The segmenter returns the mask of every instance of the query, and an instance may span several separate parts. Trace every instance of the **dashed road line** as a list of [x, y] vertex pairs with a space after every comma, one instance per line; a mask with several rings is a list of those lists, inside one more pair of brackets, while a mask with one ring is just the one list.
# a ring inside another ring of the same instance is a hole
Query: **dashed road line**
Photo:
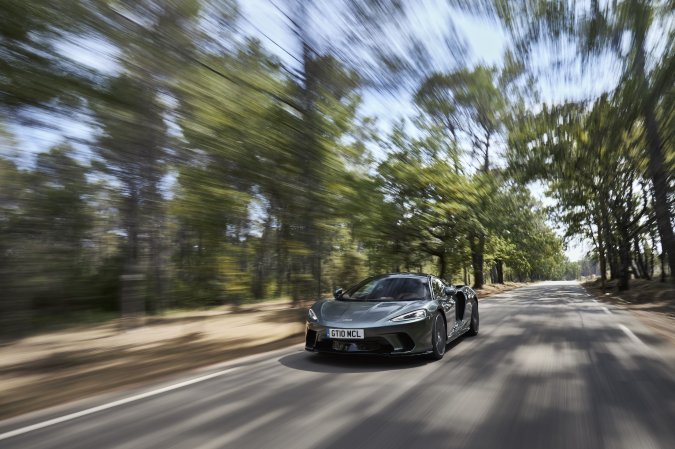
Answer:
[[617, 324], [617, 327], [623, 331], [632, 341], [642, 346], [646, 346], [644, 342], [637, 337], [632, 331], [622, 324]]

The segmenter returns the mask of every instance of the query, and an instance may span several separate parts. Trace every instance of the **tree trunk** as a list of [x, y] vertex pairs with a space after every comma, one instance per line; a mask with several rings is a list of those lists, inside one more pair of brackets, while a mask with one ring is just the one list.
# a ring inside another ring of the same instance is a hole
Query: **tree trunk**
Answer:
[[617, 253], [617, 251], [610, 246], [608, 246], [608, 254], [610, 273], [610, 280], [618, 279], [620, 271], [620, 262]]
[[637, 267], [640, 277], [649, 281], [651, 277], [649, 273], [649, 269], [647, 265], [648, 263], [646, 259], [641, 252], [639, 242], [637, 237], [635, 237], [634, 242], [634, 249]]
[[151, 233], [151, 251], [152, 269], [154, 298], [151, 313], [161, 313], [164, 311], [167, 299], [166, 296], [168, 292], [166, 276], [165, 247], [163, 240], [163, 234], [160, 228]]
[[439, 273], [438, 277], [442, 279], [445, 279], [446, 272], [447, 266], [447, 262], [445, 254], [442, 253], [438, 255], [439, 261]]
[[142, 273], [140, 261], [140, 247], [139, 238], [140, 216], [138, 195], [133, 187], [125, 200], [124, 215], [125, 230], [127, 234], [127, 240], [125, 246], [123, 273], [120, 280], [120, 299], [121, 327], [125, 329], [136, 326], [138, 317], [144, 312], [145, 307], [142, 287], [145, 277]]
[[253, 281], [251, 287], [251, 291], [255, 299], [263, 299], [266, 293], [265, 288], [267, 277], [267, 266], [266, 261], [268, 257], [267, 252], [272, 246], [270, 241], [272, 237], [272, 223], [273, 219], [272, 210], [268, 208], [266, 217], [264, 221], [261, 239], [255, 252]]
[[[302, 257], [299, 265], [303, 267], [301, 273], [295, 273], [303, 279], [299, 284], [298, 296], [308, 296], [312, 294], [312, 281], [316, 283], [313, 290], [320, 295], [321, 291], [321, 240], [317, 217], [321, 215], [320, 206], [321, 177], [320, 173], [322, 169], [321, 139], [318, 134], [319, 122], [316, 100], [319, 95], [320, 83], [320, 67], [316, 62], [316, 56], [312, 48], [307, 30], [309, 21], [306, 2], [298, 2], [297, 19], [294, 23], [296, 35], [299, 37], [302, 51], [302, 59], [300, 93], [300, 102], [303, 125], [300, 134], [301, 140], [296, 144], [301, 153], [302, 171], [302, 189], [299, 200], [301, 206], [300, 217], [301, 240], [310, 254]], [[307, 280], [307, 275], [312, 276]], [[294, 294], [294, 303], [296, 298]]]
[[655, 262], [654, 258], [655, 250], [655, 245], [652, 245], [650, 252], [649, 269], [649, 273], [650, 279], [653, 278], [654, 272]]
[[[649, 157], [648, 170], [652, 181], [654, 192], [654, 210], [660, 239], [662, 248], [666, 255], [671, 273], [675, 272], [675, 237], [671, 223], [671, 215], [668, 200], [668, 182], [664, 167], [665, 165], [665, 160], [657, 130], [658, 128], [655, 113], [650, 108], [646, 107], [645, 114], [645, 123], [647, 134]], [[675, 276], [671, 276], [671, 281], [675, 283]]]
[[621, 292], [629, 289], [629, 283], [632, 261], [630, 251], [630, 240], [625, 229], [620, 228], [621, 238], [619, 250], [620, 264], [619, 280], [618, 287]]
[[616, 280], [619, 276], [619, 260], [614, 239], [612, 235], [609, 220], [609, 216], [606, 205], [607, 201], [608, 201], [606, 197], [601, 200], [604, 203], [601, 207], [601, 219], [603, 240], [610, 272], [610, 280]]
[[598, 250], [600, 270], [601, 284], [602, 291], [606, 288], [607, 277], [606, 274], [607, 266], [605, 250], [605, 245], [602, 228], [599, 221], [597, 225], [598, 229], [598, 236], [597, 240], [598, 244]]
[[289, 232], [289, 225], [285, 222], [286, 218], [284, 215], [281, 219], [283, 220], [277, 233], [276, 240], [276, 254], [277, 252], [276, 262], [277, 297], [281, 297], [288, 288], [290, 284], [290, 267], [291, 259], [289, 256], [288, 247], [290, 235]]
[[316, 296], [317, 300], [321, 299], [322, 291], [322, 265], [321, 246], [320, 241], [317, 246], [316, 262], [317, 268], [316, 266], [317, 289]]
[[603, 245], [599, 250], [599, 267], [601, 280], [601, 284], [603, 291], [606, 287], [607, 279], [607, 262], [606, 258], [605, 249]]
[[501, 259], [497, 259], [496, 262], [497, 282], [499, 284], [504, 284], [503, 262]]
[[482, 234], [477, 235], [472, 232], [469, 237], [469, 240], [471, 252], [472, 265], [474, 276], [474, 281], [473, 288], [477, 289], [482, 288], [484, 281], [483, 264], [484, 266], [484, 254], [485, 236]]
[[[657, 225], [662, 247], [667, 256], [671, 274], [675, 272], [675, 237], [672, 225], [670, 208], [668, 199], [669, 185], [665, 167], [665, 158], [658, 130], [658, 123], [654, 109], [654, 105], [649, 99], [649, 86], [646, 78], [645, 65], [644, 35], [640, 35], [640, 39], [637, 43], [637, 49], [635, 67], [637, 76], [641, 83], [643, 95], [642, 104], [642, 111], [645, 121], [645, 126], [647, 141], [647, 147], [649, 159], [648, 164], [648, 172], [651, 179], [654, 191], [654, 209]], [[675, 283], [675, 276], [671, 276], [671, 282]]]

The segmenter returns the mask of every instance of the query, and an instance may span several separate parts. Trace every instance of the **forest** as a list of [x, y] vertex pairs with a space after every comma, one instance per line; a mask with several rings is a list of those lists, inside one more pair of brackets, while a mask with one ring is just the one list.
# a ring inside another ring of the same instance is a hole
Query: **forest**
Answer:
[[[286, 25], [285, 44], [258, 27], [244, 0], [119, 0], [0, 0], [0, 333], [15, 334], [100, 313], [125, 316], [286, 297], [296, 301], [320, 297], [376, 273], [395, 271], [429, 272], [452, 282], [481, 288], [484, 284], [568, 279], [593, 274], [625, 291], [635, 277], [672, 282], [675, 268], [674, 203], [675, 2], [637, 0], [574, 2], [484, 0], [408, 2], [390, 0], [329, 2], [316, 0], [260, 2]], [[509, 41], [501, 64], [470, 63], [458, 28], [449, 20], [442, 45], [425, 38], [413, 19], [423, 3], [502, 28]], [[595, 96], [542, 102], [538, 80], [589, 75], [610, 71], [616, 81]], [[367, 98], [409, 98], [411, 107], [389, 117], [368, 113]], [[582, 261], [570, 261], [563, 250], [572, 238], [587, 240], [592, 248]], [[25, 136], [49, 135], [33, 144], [39, 149], [27, 152]], [[535, 193], [537, 187], [548, 200], [545, 204]]]

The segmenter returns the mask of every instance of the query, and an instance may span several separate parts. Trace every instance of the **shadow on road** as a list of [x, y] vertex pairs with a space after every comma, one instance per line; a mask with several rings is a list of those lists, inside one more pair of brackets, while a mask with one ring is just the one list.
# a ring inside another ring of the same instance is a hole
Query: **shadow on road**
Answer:
[[[639, 345], [635, 345], [616, 324], [619, 320], [593, 305], [580, 287], [564, 285], [543, 285], [520, 291], [508, 298], [495, 298], [484, 312], [480, 335], [469, 341], [473, 346], [454, 359], [451, 349], [440, 366], [450, 368], [430, 371], [418, 385], [407, 386], [405, 393], [380, 411], [371, 414], [325, 439], [321, 447], [330, 448], [359, 447], [365, 445], [393, 448], [425, 447], [490, 448], [529, 448], [674, 447], [675, 436], [672, 425], [675, 400], [675, 379], [661, 360]], [[324, 365], [325, 372], [367, 371], [365, 366], [354, 360], [351, 366]], [[659, 343], [656, 338], [634, 331], [646, 343]], [[353, 409], [365, 408], [372, 398], [364, 398]], [[411, 367], [404, 365], [396, 367], [389, 364], [388, 369]], [[445, 402], [437, 402], [440, 398], [450, 398]]]

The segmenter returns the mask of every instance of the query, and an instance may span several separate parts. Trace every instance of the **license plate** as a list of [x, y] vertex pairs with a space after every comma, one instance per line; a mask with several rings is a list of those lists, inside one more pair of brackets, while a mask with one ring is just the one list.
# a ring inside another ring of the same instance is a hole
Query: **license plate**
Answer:
[[334, 339], [364, 339], [364, 329], [327, 329], [327, 337]]

